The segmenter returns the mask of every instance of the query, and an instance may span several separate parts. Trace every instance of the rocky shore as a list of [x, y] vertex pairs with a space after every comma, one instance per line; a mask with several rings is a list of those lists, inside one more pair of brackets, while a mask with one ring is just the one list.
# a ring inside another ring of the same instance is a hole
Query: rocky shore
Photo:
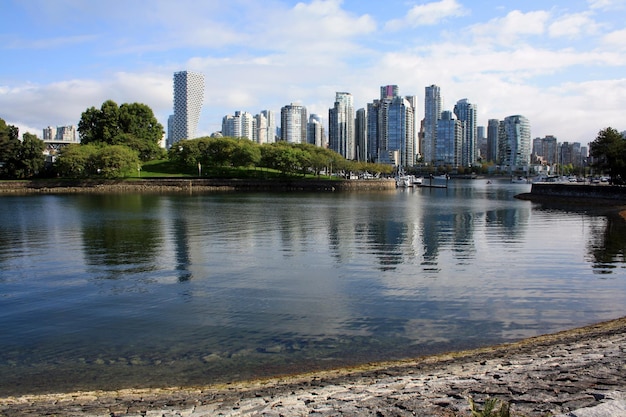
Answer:
[[367, 365], [356, 368], [218, 386], [160, 389], [133, 389], [110, 392], [100, 391], [9, 397], [0, 399], [0, 415], [8, 417], [21, 416], [65, 416], [70, 417], [115, 416], [186, 416], [190, 417], [213, 416], [470, 416], [467, 397], [471, 397], [480, 405], [488, 398], [497, 398], [510, 404], [512, 415], [529, 417], [561, 414], [574, 417], [626, 415], [626, 317], [613, 321], [493, 347], [420, 358], [408, 361]]

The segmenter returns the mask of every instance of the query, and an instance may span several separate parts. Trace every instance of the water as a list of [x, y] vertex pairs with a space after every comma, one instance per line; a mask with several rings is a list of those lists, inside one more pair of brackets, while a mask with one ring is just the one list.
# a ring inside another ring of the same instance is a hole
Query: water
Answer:
[[409, 357], [511, 341], [623, 316], [626, 299], [626, 222], [613, 216], [579, 210], [546, 207], [512, 198], [530, 186], [479, 181], [453, 181], [448, 189], [401, 190], [375, 193], [234, 193], [195, 195], [53, 195], [0, 197], [0, 395], [56, 391], [209, 384]]

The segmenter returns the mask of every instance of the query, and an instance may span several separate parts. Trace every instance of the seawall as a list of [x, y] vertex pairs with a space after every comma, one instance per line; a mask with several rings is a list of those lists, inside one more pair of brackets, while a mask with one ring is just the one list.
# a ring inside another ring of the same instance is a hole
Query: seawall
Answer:
[[588, 203], [608, 205], [621, 205], [626, 204], [626, 187], [603, 185], [596, 185], [571, 183], [533, 183], [530, 192], [517, 195], [516, 198], [527, 200], [544, 202], [545, 201], [560, 201], [572, 203]]
[[0, 182], [0, 194], [36, 194], [71, 193], [121, 193], [136, 192], [169, 193], [174, 192], [195, 193], [225, 191], [310, 191], [323, 192], [346, 191], [375, 191], [395, 189], [395, 181], [390, 179], [372, 180], [310, 180], [304, 179], [264, 180], [208, 179], [160, 178], [159, 179], [129, 180], [46, 180], [12, 181]]

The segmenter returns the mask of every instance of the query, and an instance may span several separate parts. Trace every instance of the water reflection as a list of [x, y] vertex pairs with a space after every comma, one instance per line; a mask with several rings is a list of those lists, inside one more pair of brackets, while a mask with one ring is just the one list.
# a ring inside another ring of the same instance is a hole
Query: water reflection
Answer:
[[619, 268], [623, 269], [626, 262], [626, 220], [620, 216], [616, 215], [608, 215], [604, 227], [595, 227], [591, 236], [589, 244], [589, 251], [594, 263], [594, 272], [605, 275], [612, 274], [614, 269]]
[[154, 267], [154, 260], [157, 255], [162, 237], [159, 233], [159, 225], [161, 221], [158, 211], [159, 198], [155, 196], [131, 195], [98, 195], [80, 196], [76, 200], [81, 223], [84, 253], [87, 264], [92, 266], [97, 279], [118, 279], [126, 277], [130, 274], [151, 271]]
[[113, 386], [117, 374], [134, 383], [205, 383], [215, 380], [301, 370], [315, 364], [326, 366], [405, 357], [516, 339], [622, 315], [620, 308], [626, 301], [625, 220], [615, 217], [543, 207], [511, 198], [524, 190], [506, 185], [471, 182], [440, 189], [399, 190], [389, 193], [265, 194], [49, 196], [0, 198], [0, 327], [7, 330], [0, 351], [0, 391], [27, 376], [74, 380], [67, 375], [83, 373], [97, 382], [107, 374]]

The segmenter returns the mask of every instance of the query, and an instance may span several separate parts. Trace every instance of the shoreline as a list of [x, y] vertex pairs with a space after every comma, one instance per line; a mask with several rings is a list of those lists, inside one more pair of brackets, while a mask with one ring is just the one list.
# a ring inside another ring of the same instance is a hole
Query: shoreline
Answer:
[[189, 194], [213, 192], [252, 191], [274, 191], [278, 192], [293, 191], [327, 192], [344, 191], [373, 191], [396, 190], [394, 179], [356, 180], [281, 179], [267, 180], [253, 180], [193, 178], [153, 178], [151, 179], [116, 180], [93, 179], [77, 180], [51, 180], [9, 181], [0, 181], [0, 195], [49, 194], [95, 194], [134, 193], [184, 193]]
[[501, 345], [399, 361], [368, 364], [362, 366], [237, 383], [194, 387], [177, 387], [157, 389], [133, 389], [16, 396], [0, 398], [0, 415], [10, 417], [44, 415], [58, 415], [80, 417], [109, 416], [146, 416], [183, 415], [193, 417], [216, 415], [241, 416], [315, 415], [319, 416], [350, 415], [408, 415], [455, 416], [469, 415], [467, 397], [471, 396], [479, 403], [490, 397], [496, 397], [511, 404], [512, 415], [537, 416], [569, 412], [583, 407], [595, 406], [611, 399], [626, 399], [626, 367], [623, 362], [626, 352], [626, 317]]

